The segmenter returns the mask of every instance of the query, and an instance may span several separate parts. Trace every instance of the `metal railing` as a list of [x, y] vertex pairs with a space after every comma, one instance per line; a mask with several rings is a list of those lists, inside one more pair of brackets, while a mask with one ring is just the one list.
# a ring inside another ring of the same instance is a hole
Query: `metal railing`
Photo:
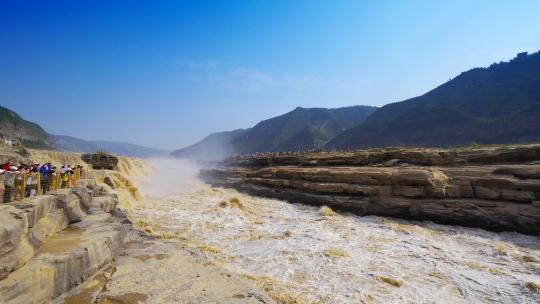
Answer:
[[25, 198], [45, 194], [51, 191], [56, 191], [59, 189], [75, 187], [76, 183], [84, 176], [84, 170], [79, 168], [73, 169], [73, 173], [61, 172], [56, 172], [45, 175], [39, 172], [28, 172], [24, 173], [6, 172], [0, 175], [0, 201], [4, 203], [8, 203], [12, 201], [21, 200]]

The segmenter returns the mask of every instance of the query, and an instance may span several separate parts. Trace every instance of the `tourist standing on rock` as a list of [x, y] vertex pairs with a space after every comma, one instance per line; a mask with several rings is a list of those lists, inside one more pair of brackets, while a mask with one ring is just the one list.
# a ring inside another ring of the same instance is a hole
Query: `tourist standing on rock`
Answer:
[[25, 196], [27, 197], [31, 197], [32, 195], [32, 181], [33, 171], [33, 167], [31, 164], [27, 171], [26, 176], [26, 185], [25, 192], [26, 190]]
[[60, 185], [58, 184], [59, 180], [57, 178], [57, 172], [56, 167], [49, 164], [48, 163], [49, 169], [49, 182], [50, 180], [48, 187], [49, 187], [48, 191], [55, 190], [57, 190], [58, 189]]
[[4, 184], [5, 186], [3, 203], [9, 203], [11, 200], [15, 177], [14, 171], [14, 167], [10, 167], [10, 168], [5, 174]]
[[30, 184], [30, 195], [28, 196], [32, 197], [36, 195], [37, 194], [38, 186], [38, 173], [39, 175], [38, 165], [33, 165], [31, 169], [30, 177], [30, 181], [29, 186]]
[[2, 200], [4, 195], [5, 189], [5, 175], [6, 171], [3, 168], [3, 166], [0, 166], [0, 197]]
[[74, 169], [75, 167], [70, 166], [72, 165], [68, 165], [69, 172], [68, 170], [69, 176], [69, 185], [70, 187], [74, 187], [76, 182], [76, 178]]
[[4, 164], [2, 164], [2, 168], [5, 172], [10, 171], [11, 167], [13, 166], [13, 162], [10, 160], [8, 160], [8, 162]]
[[48, 172], [47, 181], [47, 191], [51, 191], [52, 182], [54, 171], [55, 173], [55, 168], [53, 167], [51, 163], [47, 163], [47, 174]]
[[67, 188], [69, 180], [68, 168], [64, 165], [61, 168], [60, 176], [61, 178], [61, 188]]
[[20, 165], [14, 172], [14, 182], [13, 187], [14, 191], [14, 195], [13, 195], [15, 200], [22, 198], [23, 195], [22, 190], [23, 176], [24, 172], [24, 168]]
[[40, 172], [42, 183], [41, 181], [42, 193], [44, 194], [49, 190], [50, 174], [50, 170], [48, 164], [43, 164], [45, 165], [42, 165], [39, 171]]

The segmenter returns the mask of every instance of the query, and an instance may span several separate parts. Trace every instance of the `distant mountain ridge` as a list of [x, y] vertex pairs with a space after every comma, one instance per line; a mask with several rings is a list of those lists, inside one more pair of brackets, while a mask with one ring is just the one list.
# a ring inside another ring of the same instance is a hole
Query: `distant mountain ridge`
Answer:
[[23, 145], [29, 148], [46, 149], [54, 149], [54, 143], [52, 139], [43, 129], [42, 127], [35, 123], [23, 119], [23, 118], [13, 111], [4, 107], [0, 106], [0, 135], [4, 136], [20, 138]]
[[226, 155], [230, 155], [236, 153], [231, 145], [232, 141], [247, 132], [246, 128], [237, 130], [213, 133], [209, 135], [202, 140], [195, 144], [182, 149], [179, 149], [171, 152], [171, 156], [176, 158], [218, 159]]
[[[319, 108], [297, 108], [285, 114], [262, 121], [250, 128], [212, 134], [194, 145], [171, 152], [171, 156], [186, 158], [212, 158], [240, 153], [304, 150], [313, 148], [336, 149], [357, 149], [390, 146], [441, 146], [464, 145], [472, 143], [487, 144], [540, 142], [540, 51], [532, 54], [522, 53], [508, 62], [497, 63], [485, 68], [475, 68], [465, 72], [421, 96], [379, 107], [357, 106], [333, 109]], [[115, 154], [130, 156], [147, 157], [168, 155], [167, 151], [126, 143], [102, 141], [89, 141], [67, 136], [49, 135], [37, 124], [25, 120], [16, 113], [0, 105], [0, 135], [20, 138], [26, 147], [42, 149], [56, 149], [79, 152], [89, 152], [102, 149]]]
[[299, 107], [288, 113], [266, 120], [262, 121], [231, 142], [234, 149], [240, 153], [247, 153], [271, 151], [289, 151], [318, 148], [322, 147], [326, 143], [345, 130], [361, 123], [372, 113], [377, 109], [375, 107], [365, 106], [354, 106], [334, 109], [320, 108], [303, 108]]
[[93, 152], [100, 150], [104, 150], [109, 153], [117, 155], [139, 157], [143, 158], [156, 157], [160, 157], [168, 155], [169, 151], [151, 148], [139, 145], [127, 143], [110, 141], [89, 141], [73, 137], [61, 135], [50, 135], [58, 149], [63, 151], [80, 152], [84, 153]]
[[269, 119], [260, 122], [252, 128], [212, 134], [194, 145], [171, 152], [172, 157], [207, 159], [234, 154], [270, 151], [289, 151], [319, 148], [345, 130], [361, 123], [378, 108], [367, 106], [353, 106], [333, 109], [319, 108], [303, 108], [299, 107], [288, 113]]
[[383, 106], [369, 117], [365, 122], [340, 134], [325, 146], [328, 149], [381, 147], [386, 146], [444, 146], [468, 144], [474, 142], [482, 144], [497, 143], [519, 143], [540, 141], [540, 52], [532, 54], [521, 53], [511, 61], [494, 64], [486, 68], [476, 68], [463, 73], [444, 84], [421, 96]]

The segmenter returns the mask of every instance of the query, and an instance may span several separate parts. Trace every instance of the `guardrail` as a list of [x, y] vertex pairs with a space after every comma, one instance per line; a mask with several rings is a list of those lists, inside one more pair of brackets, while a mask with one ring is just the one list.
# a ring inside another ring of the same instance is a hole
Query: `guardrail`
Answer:
[[56, 191], [63, 188], [70, 188], [74, 187], [79, 179], [83, 178], [85, 171], [79, 168], [73, 170], [73, 173], [56, 172], [48, 174], [45, 178], [41, 172], [12, 173], [14, 177], [8, 177], [8, 173], [0, 174], [0, 200], [4, 203], [8, 203], [15, 200], [22, 200], [25, 198], [44, 194], [50, 191]]

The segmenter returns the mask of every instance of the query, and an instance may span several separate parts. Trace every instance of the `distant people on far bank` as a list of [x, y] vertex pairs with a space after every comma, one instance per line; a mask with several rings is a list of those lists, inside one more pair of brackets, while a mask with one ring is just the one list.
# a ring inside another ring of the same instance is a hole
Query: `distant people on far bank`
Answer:
[[312, 148], [314, 149], [309, 149], [290, 151], [285, 151], [263, 152], [258, 152], [236, 155], [229, 158], [229, 159], [234, 160], [239, 160], [255, 158], [262, 157], [276, 157], [297, 156], [301, 156], [312, 153], [319, 153], [325, 151], [319, 148]]

